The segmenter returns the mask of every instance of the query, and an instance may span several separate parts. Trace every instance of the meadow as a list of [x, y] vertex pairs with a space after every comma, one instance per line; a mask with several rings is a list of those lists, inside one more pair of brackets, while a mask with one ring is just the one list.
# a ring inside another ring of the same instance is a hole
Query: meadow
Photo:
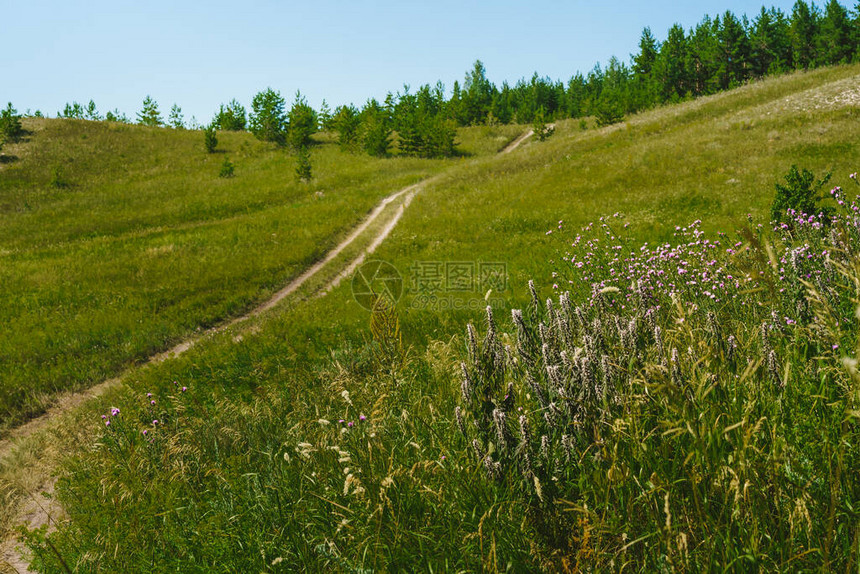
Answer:
[[[309, 185], [294, 181], [295, 158], [288, 152], [257, 141], [248, 134], [221, 132], [216, 154], [204, 153], [201, 132], [138, 127], [106, 122], [28, 119], [24, 124], [31, 134], [24, 143], [6, 147], [17, 160], [0, 165], [0, 280], [4, 295], [0, 308], [3, 371], [0, 377], [0, 433], [45, 409], [60, 392], [77, 390], [110, 377], [198, 331], [242, 313], [269, 296], [326, 253], [384, 197], [441, 169], [445, 162], [397, 158], [378, 160], [343, 153], [322, 138], [312, 150], [315, 176]], [[218, 177], [225, 157], [235, 165], [235, 177]]]
[[[228, 333], [203, 342], [181, 358], [133, 371], [123, 385], [36, 441], [73, 451], [52, 453], [62, 463], [56, 493], [67, 513], [55, 532], [28, 535], [39, 571], [481, 571], [853, 571], [860, 560], [858, 409], [860, 386], [856, 368], [858, 273], [856, 201], [860, 132], [857, 104], [816, 106], [817, 96], [857, 85], [860, 66], [787, 75], [689, 103], [647, 111], [601, 131], [561, 121], [554, 136], [505, 156], [460, 161], [424, 187], [376, 255], [401, 271], [407, 287], [393, 314], [385, 304], [366, 311], [343, 283], [326, 297], [293, 305], [238, 341]], [[826, 206], [838, 211], [838, 220], [794, 213], [786, 229], [768, 223], [775, 187], [792, 164], [834, 176]], [[447, 284], [428, 301], [419, 272], [440, 263], [501, 263], [506, 281]], [[11, 497], [20, 496], [19, 475], [8, 460], [0, 469]]]

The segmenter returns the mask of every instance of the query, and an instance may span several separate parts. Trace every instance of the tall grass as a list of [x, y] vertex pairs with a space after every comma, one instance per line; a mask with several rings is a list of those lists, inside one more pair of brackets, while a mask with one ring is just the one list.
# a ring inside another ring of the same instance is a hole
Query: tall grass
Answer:
[[[421, 356], [400, 348], [398, 327], [384, 309], [374, 312], [374, 337], [359, 348], [340, 351], [323, 369], [290, 378], [289, 387], [260, 385], [255, 398], [242, 402], [178, 382], [104, 413], [99, 447], [72, 460], [58, 489], [72, 520], [50, 539], [65, 560], [80, 569], [288, 570], [389, 571], [419, 567], [446, 570], [700, 570], [763, 571], [852, 570], [858, 562], [860, 524], [853, 508], [860, 490], [855, 471], [860, 466], [860, 379], [856, 366], [856, 310], [860, 304], [859, 198], [834, 220], [795, 214], [791, 226], [770, 231], [754, 227], [740, 237], [707, 236], [694, 225], [679, 229], [675, 242], [653, 246], [626, 244], [614, 230], [624, 219], [615, 216], [576, 232], [555, 231], [570, 252], [555, 273], [570, 289], [544, 303], [533, 289], [531, 305], [508, 321], [496, 320], [489, 308], [483, 336], [469, 326], [462, 354], [449, 344], [434, 343]], [[45, 572], [58, 568], [56, 554], [31, 538]]]
[[[746, 88], [737, 93], [633, 119], [628, 130], [575, 132], [562, 124], [556, 136], [497, 162], [486, 159], [451, 173], [418, 196], [378, 255], [405, 272], [415, 261], [506, 261], [513, 289], [503, 294], [522, 314], [495, 308], [492, 323], [470, 311], [439, 313], [414, 308], [411, 292], [399, 302], [396, 320], [380, 308], [369, 316], [342, 285], [325, 299], [301, 304], [237, 344], [225, 337], [206, 342], [189, 355], [133, 374], [124, 390], [84, 423], [98, 439], [66, 459], [56, 491], [69, 517], [49, 539], [57, 553], [38, 535], [31, 537], [39, 570], [62, 571], [57, 556], [77, 571], [546, 571], [849, 570], [857, 566], [857, 388], [856, 372], [857, 230], [852, 207], [835, 226], [816, 218], [774, 230], [764, 225], [773, 183], [790, 163], [847, 173], [856, 156], [827, 157], [823, 148], [853, 144], [852, 110], [821, 110], [734, 128], [733, 116], [824, 81], [856, 74], [856, 68], [822, 71]], [[801, 145], [810, 130], [825, 121], [831, 126], [811, 148]], [[591, 225], [596, 213], [624, 212]], [[678, 142], [692, 152], [678, 161]]]

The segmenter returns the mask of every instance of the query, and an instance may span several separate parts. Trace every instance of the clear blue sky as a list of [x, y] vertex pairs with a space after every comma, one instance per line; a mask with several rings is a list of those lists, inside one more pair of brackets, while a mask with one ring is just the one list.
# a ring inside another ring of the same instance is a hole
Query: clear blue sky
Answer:
[[[585, 72], [614, 54], [626, 62], [636, 49], [641, 30], [648, 25], [660, 41], [675, 21], [688, 29], [706, 14], [714, 15], [728, 10], [753, 17], [763, 4], [752, 0], [653, 1], [645, 2], [610, 0], [604, 2], [520, 0], [438, 0], [433, 2], [312, 0], [299, 2], [247, 0], [243, 2], [162, 0], [136, 1], [0, 0], [3, 16], [0, 25], [0, 102], [12, 101], [19, 110], [39, 109], [53, 116], [66, 102], [95, 100], [101, 113], [116, 107], [133, 118], [146, 94], [151, 94], [165, 114], [174, 102], [182, 107], [186, 117], [207, 123], [220, 103], [236, 98], [248, 108], [253, 94], [269, 86], [281, 92], [289, 102], [297, 89], [317, 108], [324, 97], [332, 107], [343, 102], [361, 104], [369, 97], [384, 98], [386, 92], [441, 80], [450, 91], [454, 81], [461, 80], [476, 58], [482, 60], [494, 84], [531, 76], [533, 72], [566, 81], [578, 70]], [[793, 0], [768, 3], [790, 13]]]

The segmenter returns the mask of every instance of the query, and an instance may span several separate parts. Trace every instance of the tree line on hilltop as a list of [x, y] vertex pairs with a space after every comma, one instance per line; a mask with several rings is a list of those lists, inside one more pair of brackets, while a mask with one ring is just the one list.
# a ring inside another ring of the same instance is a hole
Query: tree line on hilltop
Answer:
[[[850, 11], [835, 0], [828, 0], [823, 9], [802, 0], [797, 0], [789, 15], [778, 8], [762, 8], [754, 18], [739, 17], [729, 11], [714, 17], [706, 16], [688, 31], [676, 23], [660, 43], [647, 27], [641, 34], [638, 52], [626, 63], [613, 56], [604, 67], [598, 64], [586, 74], [578, 72], [566, 83], [535, 74], [529, 79], [497, 86], [488, 80], [483, 62], [477, 61], [461, 83], [455, 82], [449, 96], [443, 83], [421, 85], [414, 93], [407, 85], [398, 93], [389, 92], [382, 103], [371, 97], [361, 108], [351, 104], [330, 109], [325, 99], [317, 112], [299, 92], [289, 110], [281, 93], [269, 88], [253, 96], [250, 113], [235, 99], [220, 107], [208, 128], [214, 130], [249, 131], [262, 140], [299, 150], [309, 145], [311, 135], [320, 130], [335, 132], [341, 148], [381, 157], [388, 155], [395, 144], [400, 154], [422, 157], [449, 157], [456, 153], [455, 133], [458, 126], [528, 123], [540, 125], [557, 119], [595, 117], [598, 125], [607, 125], [622, 120], [624, 115], [654, 106], [712, 94], [761, 77], [822, 66], [860, 61], [860, 1]], [[174, 104], [166, 121], [148, 95], [136, 123], [153, 126], [187, 127], [180, 107]], [[58, 117], [126, 122], [132, 121], [117, 110], [100, 116], [91, 100], [88, 105], [68, 104]]]

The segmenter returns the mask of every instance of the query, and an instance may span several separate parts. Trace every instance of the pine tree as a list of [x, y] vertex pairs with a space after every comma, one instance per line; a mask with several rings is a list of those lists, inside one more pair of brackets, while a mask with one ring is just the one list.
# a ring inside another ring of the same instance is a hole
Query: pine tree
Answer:
[[0, 111], [0, 141], [16, 142], [25, 134], [17, 111], [10, 101], [6, 108]]
[[830, 65], [850, 62], [855, 50], [852, 40], [851, 25], [848, 12], [837, 0], [829, 0], [826, 5], [824, 14], [821, 20], [817, 44], [821, 62]]
[[213, 122], [218, 129], [226, 131], [244, 131], [246, 127], [246, 110], [236, 99], [232, 99], [227, 105], [221, 104]]
[[319, 124], [319, 130], [323, 131], [327, 131], [332, 129], [332, 123], [333, 115], [329, 106], [325, 99], [323, 99], [318, 116]]
[[252, 111], [249, 117], [250, 131], [259, 139], [282, 145], [286, 144], [287, 126], [287, 117], [285, 111], [285, 102], [280, 93], [269, 88], [255, 95], [252, 101]]
[[568, 116], [572, 118], [577, 118], [581, 117], [585, 114], [586, 96], [586, 81], [580, 72], [573, 76], [568, 84], [568, 88], [566, 94], [566, 104], [565, 108]]
[[773, 73], [779, 73], [787, 70], [791, 65], [791, 46], [789, 38], [789, 23], [784, 13], [775, 8], [767, 9], [763, 7], [754, 21], [749, 35], [750, 39], [750, 71], [753, 76], [760, 77]]
[[746, 81], [747, 75], [747, 67], [749, 56], [749, 42], [743, 25], [731, 11], [727, 11], [722, 18], [720, 27], [717, 33], [718, 46], [717, 75], [717, 81], [719, 89], [723, 90]]
[[854, 50], [853, 61], [860, 62], [860, 1], [858, 1], [853, 11], [852, 34], [852, 42]]
[[176, 104], [174, 104], [171, 109], [168, 119], [168, 125], [176, 129], [185, 129], [184, 118], [182, 112], [181, 107]]
[[309, 182], [312, 177], [312, 168], [310, 158], [310, 154], [307, 146], [301, 146], [297, 152], [296, 179], [300, 182]]
[[131, 123], [128, 117], [117, 109], [107, 112], [105, 116], [105, 120], [108, 121], [123, 123], [127, 124]]
[[339, 106], [329, 122], [332, 129], [336, 131], [338, 135], [338, 142], [342, 150], [351, 150], [355, 148], [358, 143], [359, 133], [359, 128], [361, 121], [358, 110], [353, 106]]
[[540, 107], [536, 113], [532, 128], [535, 136], [539, 141], [543, 142], [554, 133], [554, 127], [548, 125], [546, 121], [546, 113], [544, 108]]
[[102, 117], [98, 114], [95, 102], [92, 100], [90, 100], [87, 106], [86, 111], [86, 119], [93, 121], [101, 121]]
[[391, 144], [391, 135], [392, 131], [384, 117], [378, 115], [369, 117], [364, 122], [362, 145], [363, 149], [370, 155], [376, 157], [387, 157]]
[[311, 136], [318, 128], [318, 121], [316, 112], [307, 103], [306, 99], [302, 96], [300, 92], [297, 92], [294, 102], [288, 115], [288, 130], [290, 143], [293, 149], [299, 150], [309, 145]]
[[676, 101], [685, 97], [690, 88], [687, 67], [687, 40], [683, 29], [680, 25], [676, 24], [670, 28], [666, 41], [661, 45], [659, 56], [655, 61], [654, 68], [655, 77], [659, 85], [663, 101]]
[[218, 142], [214, 123], [206, 127], [203, 132], [204, 138], [204, 146], [207, 153], [214, 153], [216, 149]]
[[484, 123], [492, 102], [492, 98], [495, 88], [486, 77], [486, 70], [481, 60], [476, 60], [471, 72], [466, 75], [462, 97], [462, 102], [464, 115], [463, 120], [466, 125], [475, 125]]
[[652, 34], [650, 28], [646, 27], [641, 34], [639, 45], [639, 53], [633, 57], [633, 68], [634, 90], [633, 100], [635, 109], [646, 108], [657, 101], [657, 84], [653, 77], [652, 72], [659, 53], [659, 46]]
[[235, 166], [229, 159], [225, 157], [224, 161], [221, 166], [219, 177], [224, 178], [230, 178], [234, 177]]
[[687, 65], [691, 86], [691, 91], [694, 96], [702, 96], [713, 92], [715, 85], [714, 81], [718, 48], [716, 31], [719, 27], [719, 19], [715, 22], [706, 15], [691, 33], [688, 42], [689, 47]]
[[142, 110], [137, 114], [138, 122], [141, 125], [157, 127], [163, 125], [162, 117], [159, 111], [157, 102], [147, 95], [143, 102]]
[[[502, 88], [494, 95], [491, 106], [491, 114], [499, 123], [506, 124], [510, 123], [513, 116], [512, 93], [509, 85], [506, 81], [502, 83]], [[456, 121], [456, 115], [449, 112], [446, 116]]]
[[58, 117], [70, 119], [85, 119], [85, 110], [83, 106], [77, 102], [72, 102], [72, 104], [66, 103], [63, 112], [58, 113]]
[[803, 0], [797, 0], [793, 7], [790, 30], [794, 67], [806, 69], [815, 65], [817, 60], [817, 52], [815, 47], [818, 25], [817, 13]]

